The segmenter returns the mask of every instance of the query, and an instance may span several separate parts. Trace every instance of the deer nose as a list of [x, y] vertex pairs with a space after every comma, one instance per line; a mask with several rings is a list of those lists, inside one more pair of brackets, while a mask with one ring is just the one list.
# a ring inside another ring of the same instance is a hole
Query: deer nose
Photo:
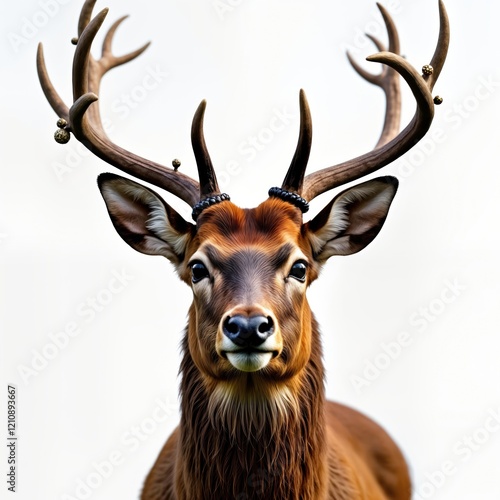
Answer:
[[239, 314], [234, 316], [228, 316], [224, 322], [223, 329], [224, 335], [237, 345], [243, 347], [256, 347], [264, 343], [266, 339], [274, 333], [274, 327], [272, 318], [260, 315], [248, 316]]

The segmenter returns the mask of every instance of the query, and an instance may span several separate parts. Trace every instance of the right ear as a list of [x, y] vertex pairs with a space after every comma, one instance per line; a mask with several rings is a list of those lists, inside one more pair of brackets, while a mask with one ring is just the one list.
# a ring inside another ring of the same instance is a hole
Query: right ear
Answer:
[[188, 245], [195, 233], [195, 226], [188, 222], [173, 209], [155, 192], [133, 181], [114, 174], [106, 173], [98, 176], [98, 185], [107, 207], [112, 222], [115, 228], [124, 241], [137, 251], [150, 255], [161, 255], [167, 258], [176, 266], [182, 262]]
[[348, 255], [358, 252], [369, 244], [377, 235], [385, 222], [389, 209], [397, 190], [398, 182], [396, 178], [388, 176], [372, 179], [351, 187], [338, 194], [320, 213], [306, 224], [311, 244], [316, 260], [324, 263], [331, 255]]

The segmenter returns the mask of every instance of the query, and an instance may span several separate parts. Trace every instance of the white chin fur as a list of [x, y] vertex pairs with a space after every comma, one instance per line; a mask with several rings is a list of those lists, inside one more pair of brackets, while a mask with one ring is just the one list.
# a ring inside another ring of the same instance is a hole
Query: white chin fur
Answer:
[[237, 369], [244, 372], [254, 372], [262, 369], [270, 362], [273, 356], [272, 352], [251, 353], [235, 352], [227, 352], [226, 355], [230, 363]]

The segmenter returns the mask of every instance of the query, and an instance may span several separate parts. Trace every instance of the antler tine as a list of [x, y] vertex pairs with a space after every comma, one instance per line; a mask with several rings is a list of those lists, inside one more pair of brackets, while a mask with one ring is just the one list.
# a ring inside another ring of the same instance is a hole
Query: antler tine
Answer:
[[101, 120], [98, 105], [94, 104], [98, 99], [100, 81], [106, 72], [137, 57], [148, 47], [149, 43], [138, 49], [122, 56], [114, 56], [111, 51], [112, 42], [116, 31], [126, 16], [119, 19], [111, 26], [104, 39], [101, 59], [95, 60], [91, 54], [91, 45], [109, 10], [105, 9], [90, 20], [96, 0], [86, 0], [82, 8], [78, 25], [79, 36], [73, 62], [73, 104], [69, 109], [55, 90], [48, 76], [43, 53], [43, 47], [39, 46], [37, 57], [38, 74], [42, 88], [50, 104], [59, 117], [64, 118], [62, 127], [65, 135], [59, 142], [67, 142], [70, 132], [100, 159], [139, 179], [165, 189], [193, 207], [199, 200], [199, 185], [197, 181], [177, 171], [136, 155], [112, 143], [105, 133]]
[[140, 55], [150, 46], [150, 42], [145, 43], [143, 46], [127, 54], [120, 56], [113, 56], [111, 48], [112, 44], [117, 28], [121, 25], [123, 21], [130, 16], [126, 15], [115, 21], [108, 31], [103, 42], [102, 55], [100, 62], [104, 66], [106, 62], [106, 71], [113, 68], [124, 64], [136, 58]]
[[79, 19], [78, 24], [78, 37], [80, 37], [84, 30], [90, 22], [92, 15], [93, 9], [95, 5], [97, 0], [86, 0], [83, 5], [81, 10]]
[[443, 1], [439, 0], [440, 30], [436, 48], [432, 59], [430, 65], [433, 69], [432, 73], [427, 78], [427, 82], [430, 90], [432, 90], [441, 72], [445, 62], [449, 45], [450, 31], [449, 19]]
[[53, 109], [56, 112], [57, 116], [63, 119], [67, 122], [69, 119], [69, 109], [55, 89], [48, 75], [43, 50], [43, 45], [39, 43], [37, 51], [37, 71], [43, 92], [46, 98]]
[[[378, 85], [381, 80], [381, 76], [385, 72], [387, 68], [383, 68], [381, 73], [377, 74], [371, 73], [360, 66], [347, 50], [346, 55], [351, 65], [356, 72], [364, 79], [373, 84]], [[380, 52], [390, 50], [379, 39], [372, 35], [367, 33], [366, 35], [375, 45]]]
[[[389, 43], [388, 47], [388, 51], [399, 54], [400, 50], [400, 44], [398, 32], [395, 24], [392, 18], [387, 10], [379, 3], [377, 3], [377, 7], [378, 7], [384, 20], [385, 25], [387, 30]], [[371, 34], [366, 35], [373, 40], [374, 38]]]
[[[93, 42], [108, 13], [108, 9], [103, 9], [86, 27], [79, 37], [73, 61], [73, 72], [72, 76], [73, 86], [73, 95], [74, 101], [89, 91], [89, 74], [91, 69], [93, 69], [96, 63], [92, 58], [90, 51]], [[94, 78], [92, 78], [93, 82], [97, 82], [97, 88], [91, 89], [97, 92], [100, 80], [103, 75], [102, 71]]]
[[[84, 30], [80, 35], [74, 57], [73, 70], [74, 99], [75, 101], [85, 93], [90, 91], [98, 95], [101, 79], [110, 69], [124, 64], [134, 59], [144, 52], [150, 44], [149, 42], [138, 49], [122, 56], [114, 56], [111, 49], [113, 40], [117, 29], [128, 16], [124, 16], [115, 21], [108, 31], [103, 41], [102, 56], [97, 62], [91, 55], [91, 47], [94, 40], [108, 13], [108, 9], [103, 9], [92, 21], [88, 22]], [[97, 105], [89, 110], [92, 115], [92, 120], [95, 126], [103, 129]]]
[[[351, 64], [358, 74], [370, 83], [380, 87], [384, 91], [386, 100], [385, 120], [381, 134], [374, 149], [376, 149], [383, 145], [396, 136], [399, 131], [401, 119], [401, 96], [399, 78], [398, 73], [389, 67], [385, 66], [380, 74], [372, 74], [365, 70], [347, 53], [347, 56]], [[389, 40], [388, 51], [396, 54], [400, 54], [400, 44], [397, 29], [393, 20], [389, 13], [381, 4], [376, 3], [382, 15], [387, 31]], [[380, 52], [385, 51], [386, 47], [374, 36], [367, 34], [367, 36], [376, 46]]]
[[[389, 43], [387, 49], [385, 46], [378, 38], [368, 33], [366, 35], [376, 46], [380, 52], [388, 50], [390, 52], [398, 54], [400, 53], [400, 45], [399, 38], [396, 26], [392, 18], [386, 9], [379, 3], [376, 4], [383, 18], [387, 30]], [[347, 52], [347, 56], [351, 64], [358, 74], [371, 83], [375, 84], [379, 84], [380, 78], [381, 75], [372, 74], [365, 70], [354, 60], [349, 52]], [[388, 69], [383, 67], [382, 74], [386, 73]]]
[[282, 185], [282, 189], [296, 192], [301, 194], [305, 172], [310, 154], [312, 139], [312, 122], [310, 110], [305, 92], [302, 88], [299, 95], [300, 105], [300, 131], [297, 146], [292, 161]]
[[308, 175], [304, 182], [303, 196], [310, 200], [329, 190], [369, 174], [379, 169], [400, 157], [418, 142], [426, 133], [430, 127], [434, 114], [434, 102], [431, 92], [444, 63], [449, 43], [449, 22], [443, 2], [440, 0], [439, 6], [440, 12], [440, 31], [436, 49], [432, 62], [436, 67], [425, 66], [423, 76], [401, 56], [390, 52], [381, 52], [367, 58], [367, 60], [382, 63], [392, 68], [403, 77], [409, 86], [416, 100], [417, 108], [414, 117], [405, 129], [387, 143], [370, 152], [356, 158], [331, 167], [326, 168]]
[[220, 192], [216, 176], [210, 156], [205, 142], [203, 130], [204, 115], [207, 101], [203, 100], [198, 107], [192, 121], [191, 137], [192, 145], [196, 160], [199, 175], [200, 193], [200, 199], [214, 194], [219, 194]]

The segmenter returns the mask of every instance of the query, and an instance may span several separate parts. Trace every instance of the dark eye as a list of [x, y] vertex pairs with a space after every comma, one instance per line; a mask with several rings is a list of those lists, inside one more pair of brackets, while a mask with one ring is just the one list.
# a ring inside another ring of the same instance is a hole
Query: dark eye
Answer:
[[293, 264], [293, 265], [290, 271], [289, 276], [294, 278], [298, 280], [299, 281], [304, 282], [306, 277], [307, 265], [304, 261], [298, 261]]
[[206, 267], [203, 263], [199, 261], [196, 261], [191, 264], [191, 269], [192, 283], [196, 283], [209, 276], [209, 275], [208, 271]]

